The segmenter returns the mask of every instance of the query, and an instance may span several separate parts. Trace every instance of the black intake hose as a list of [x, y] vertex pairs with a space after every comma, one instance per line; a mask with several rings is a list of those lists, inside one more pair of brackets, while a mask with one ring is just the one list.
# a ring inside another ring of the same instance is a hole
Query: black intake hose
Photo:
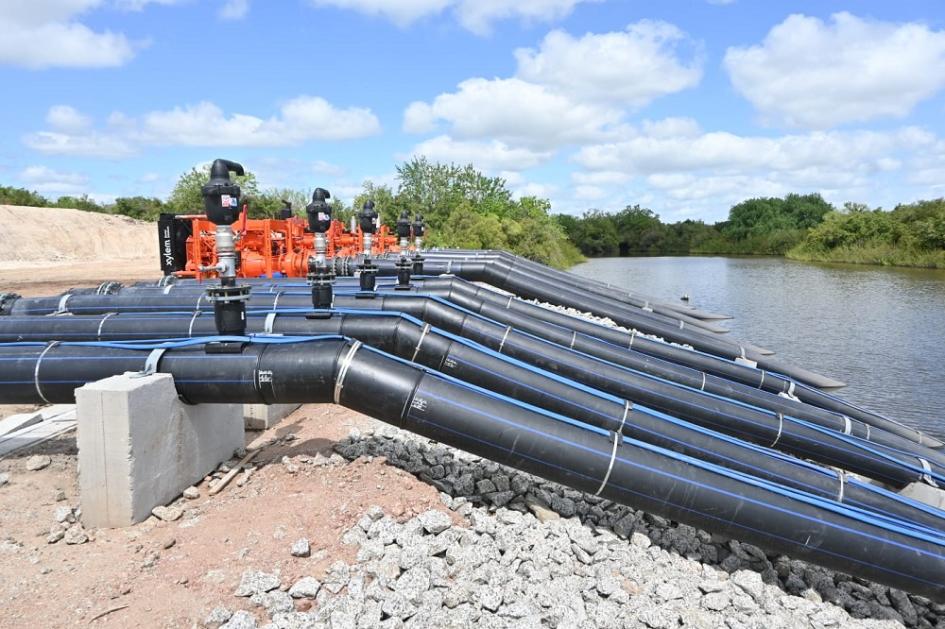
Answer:
[[362, 344], [343, 338], [324, 338], [303, 343], [249, 344], [218, 355], [197, 347], [151, 351], [68, 345], [0, 346], [0, 403], [72, 402], [76, 386], [123, 372], [143, 370], [147, 363], [156, 364], [156, 370], [173, 375], [180, 396], [193, 403], [281, 403], [334, 402], [421, 435], [532, 474], [636, 508], [809, 561], [945, 602], [945, 562], [940, 538], [923, 535], [906, 527], [865, 517], [860, 512], [730, 472], [610, 433], [561, 420], [504, 398], [400, 361]]

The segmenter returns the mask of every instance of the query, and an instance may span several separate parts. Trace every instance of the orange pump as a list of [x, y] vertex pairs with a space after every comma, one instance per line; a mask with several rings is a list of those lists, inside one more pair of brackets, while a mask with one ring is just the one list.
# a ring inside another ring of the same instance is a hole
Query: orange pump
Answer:
[[[245, 208], [233, 226], [239, 260], [237, 277], [305, 277], [308, 272], [308, 261], [314, 252], [314, 234], [307, 230], [307, 220], [295, 216], [285, 219], [248, 219]], [[215, 241], [216, 226], [203, 215], [178, 215], [164, 214], [159, 221], [159, 233], [161, 245], [162, 267], [165, 273], [188, 278], [206, 279], [216, 277], [216, 272], [204, 270], [216, 264]], [[341, 221], [332, 220], [326, 236], [328, 257], [343, 256], [356, 256], [362, 254], [362, 235], [360, 227], [356, 225], [354, 231], [347, 230]], [[373, 240], [372, 256], [400, 251], [396, 237], [390, 234], [387, 226], [381, 226]]]

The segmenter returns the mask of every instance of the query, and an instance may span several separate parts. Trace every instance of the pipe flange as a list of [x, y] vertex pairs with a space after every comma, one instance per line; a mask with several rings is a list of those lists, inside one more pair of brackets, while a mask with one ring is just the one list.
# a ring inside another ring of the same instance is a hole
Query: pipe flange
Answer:
[[208, 300], [212, 303], [219, 303], [242, 302], [248, 301], [250, 297], [251, 286], [247, 285], [237, 285], [233, 286], [211, 286], [206, 289], [206, 295]]

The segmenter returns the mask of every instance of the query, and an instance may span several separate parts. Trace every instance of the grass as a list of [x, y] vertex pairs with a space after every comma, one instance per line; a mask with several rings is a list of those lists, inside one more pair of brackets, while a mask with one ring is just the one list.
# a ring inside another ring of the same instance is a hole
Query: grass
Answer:
[[814, 248], [801, 244], [788, 251], [786, 257], [793, 260], [817, 262], [832, 262], [871, 265], [945, 269], [945, 251], [941, 250], [923, 251], [900, 248], [886, 243], [868, 243], [854, 247], [839, 247], [831, 249]]

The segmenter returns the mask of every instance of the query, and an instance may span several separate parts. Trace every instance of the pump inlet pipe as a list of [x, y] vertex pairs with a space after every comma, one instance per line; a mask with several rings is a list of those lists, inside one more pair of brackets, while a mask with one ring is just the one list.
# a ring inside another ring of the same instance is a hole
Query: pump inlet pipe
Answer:
[[250, 287], [244, 284], [236, 285], [237, 258], [232, 224], [239, 218], [241, 189], [237, 183], [230, 181], [230, 171], [240, 176], [245, 174], [243, 165], [229, 160], [217, 159], [211, 165], [209, 181], [201, 188], [207, 218], [215, 225], [217, 264], [211, 267], [202, 267], [201, 271], [215, 271], [220, 279], [220, 286], [206, 288], [207, 299], [213, 304], [218, 333], [240, 335], [246, 332], [245, 305], [250, 295]]
[[332, 270], [327, 261], [327, 244], [326, 233], [331, 225], [331, 207], [327, 201], [331, 197], [330, 192], [322, 188], [316, 188], [313, 193], [311, 202], [306, 208], [310, 230], [314, 235], [314, 255], [309, 258], [309, 272], [307, 278], [308, 282], [311, 287], [311, 297], [313, 306], [317, 309], [330, 307], [332, 303]]
[[376, 283], [377, 268], [372, 261], [373, 237], [377, 230], [377, 223], [378, 217], [373, 200], [366, 200], [358, 216], [358, 221], [362, 234], [362, 249], [364, 253], [358, 268], [359, 283], [361, 291], [369, 292], [374, 291]]

